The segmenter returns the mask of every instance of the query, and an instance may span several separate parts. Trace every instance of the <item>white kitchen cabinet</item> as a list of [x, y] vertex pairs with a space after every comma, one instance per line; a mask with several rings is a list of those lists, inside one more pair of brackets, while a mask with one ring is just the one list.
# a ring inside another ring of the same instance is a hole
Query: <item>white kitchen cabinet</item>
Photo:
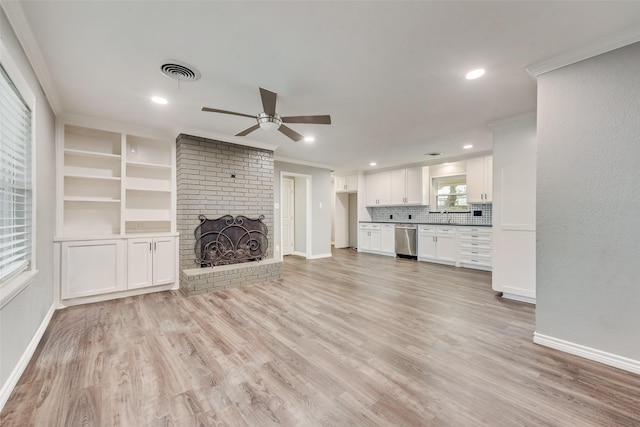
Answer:
[[359, 232], [358, 251], [385, 255], [395, 255], [395, 230], [393, 224], [367, 223], [360, 223], [359, 228]]
[[128, 239], [128, 260], [127, 267], [128, 275], [127, 285], [128, 289], [134, 289], [170, 283], [175, 282], [175, 237], [169, 236], [165, 237], [147, 238]]
[[65, 299], [97, 295], [126, 289], [126, 282], [124, 274], [125, 258], [125, 247], [122, 240], [118, 239], [108, 240], [66, 241], [61, 243], [61, 298]]
[[380, 232], [381, 236], [381, 246], [380, 248], [381, 252], [392, 255], [395, 255], [395, 224], [381, 224], [381, 228]]
[[493, 186], [493, 156], [485, 156], [466, 160], [467, 199], [469, 203], [487, 203], [492, 202], [493, 194], [492, 188]]
[[492, 264], [492, 227], [458, 227], [458, 261], [460, 266], [485, 270], [491, 270]]
[[418, 260], [435, 262], [447, 264], [455, 264], [457, 260], [456, 239], [456, 227], [450, 226], [422, 225], [418, 225]]
[[338, 176], [335, 181], [336, 183], [335, 190], [336, 188], [336, 193], [348, 193], [357, 192], [358, 188], [358, 175], [349, 175], [347, 176]]
[[429, 197], [428, 172], [428, 167], [415, 167], [411, 168], [400, 169], [367, 175], [366, 186], [368, 206], [399, 205], [424, 205], [428, 204]]
[[370, 174], [366, 176], [366, 194], [367, 206], [374, 206], [391, 205], [391, 172], [381, 172], [379, 173]]

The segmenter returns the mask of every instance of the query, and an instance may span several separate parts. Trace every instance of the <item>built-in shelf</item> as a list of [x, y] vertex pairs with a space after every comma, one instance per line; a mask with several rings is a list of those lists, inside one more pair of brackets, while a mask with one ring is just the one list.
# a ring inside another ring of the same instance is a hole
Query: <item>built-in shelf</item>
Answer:
[[121, 159], [121, 154], [114, 154], [83, 150], [71, 149], [65, 149], [64, 152], [65, 155], [83, 157], [89, 157], [105, 159], [112, 159], [117, 160]]
[[64, 238], [113, 235], [120, 236], [131, 233], [175, 232], [175, 147], [170, 139], [132, 135], [125, 132], [105, 130], [65, 123], [62, 128], [59, 152], [59, 179], [61, 194], [59, 206], [58, 235]]

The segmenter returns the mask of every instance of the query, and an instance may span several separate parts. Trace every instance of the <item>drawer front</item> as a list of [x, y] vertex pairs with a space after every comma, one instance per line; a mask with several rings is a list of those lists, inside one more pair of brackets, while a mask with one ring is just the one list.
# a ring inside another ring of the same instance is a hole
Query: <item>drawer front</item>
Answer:
[[420, 225], [418, 226], [418, 230], [420, 233], [424, 233], [435, 234], [436, 232], [436, 226], [426, 225]]
[[[384, 229], [395, 229], [395, 225], [391, 224], [381, 224], [381, 228]], [[378, 225], [380, 225], [379, 223]]]
[[489, 258], [485, 258], [473, 256], [465, 255], [461, 255], [460, 258], [460, 263], [465, 264], [482, 266], [487, 267], [491, 267], [491, 259]]
[[436, 229], [437, 234], [453, 234], [456, 232], [456, 228], [451, 226], [437, 226]]
[[370, 229], [373, 230], [380, 230], [381, 228], [381, 224], [378, 224], [374, 223], [372, 224], [368, 224], [370, 225]]
[[459, 253], [461, 257], [464, 256], [484, 258], [490, 259], [491, 257], [491, 250], [489, 249], [466, 248], [461, 248]]
[[481, 250], [490, 251], [492, 246], [490, 241], [475, 240], [471, 240], [463, 238], [459, 238], [459, 245], [461, 250], [472, 250], [476, 251]]

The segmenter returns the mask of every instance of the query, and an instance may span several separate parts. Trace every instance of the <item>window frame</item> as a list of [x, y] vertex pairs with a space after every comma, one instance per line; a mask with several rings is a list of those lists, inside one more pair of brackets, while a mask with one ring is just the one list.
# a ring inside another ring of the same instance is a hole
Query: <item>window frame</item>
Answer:
[[31, 183], [31, 214], [30, 259], [28, 267], [20, 272], [9, 275], [5, 278], [0, 280], [0, 308], [4, 307], [10, 300], [21, 292], [24, 288], [30, 284], [38, 273], [37, 266], [37, 249], [36, 245], [37, 225], [36, 217], [37, 207], [36, 157], [37, 111], [36, 97], [34, 93], [17, 63], [13, 58], [2, 39], [0, 39], [0, 63], [13, 84], [20, 94], [24, 102], [31, 111], [31, 163], [30, 167]]
[[437, 194], [439, 189], [445, 182], [449, 182], [459, 180], [464, 180], [465, 184], [465, 187], [467, 187], [466, 174], [457, 174], [455, 175], [439, 176], [433, 178], [433, 192], [434, 196], [432, 200], [433, 205], [430, 210], [436, 212], [469, 212], [468, 190], [464, 193], [455, 193], [455, 195], [464, 195], [467, 199], [467, 204], [454, 209], [448, 208], [442, 208], [438, 206], [438, 199], [444, 195]]

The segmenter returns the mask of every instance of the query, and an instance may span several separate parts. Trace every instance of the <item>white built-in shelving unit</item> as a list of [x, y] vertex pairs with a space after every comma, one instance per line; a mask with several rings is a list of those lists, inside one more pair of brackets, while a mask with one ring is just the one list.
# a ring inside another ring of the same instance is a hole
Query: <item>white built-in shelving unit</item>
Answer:
[[[58, 199], [56, 249], [61, 265], [61, 301], [107, 293], [112, 297], [129, 290], [138, 290], [142, 287], [175, 282], [175, 268], [164, 269], [161, 280], [149, 278], [148, 282], [141, 281], [139, 271], [146, 271], [147, 259], [152, 259], [156, 266], [177, 265], [177, 254], [175, 168], [175, 139], [165, 133], [118, 124], [106, 123], [88, 118], [59, 119], [57, 143], [58, 163]], [[149, 239], [149, 252], [144, 259], [140, 250], [126, 252], [134, 239]], [[132, 278], [136, 276], [136, 283], [126, 283]], [[82, 285], [88, 281], [94, 283]]]

